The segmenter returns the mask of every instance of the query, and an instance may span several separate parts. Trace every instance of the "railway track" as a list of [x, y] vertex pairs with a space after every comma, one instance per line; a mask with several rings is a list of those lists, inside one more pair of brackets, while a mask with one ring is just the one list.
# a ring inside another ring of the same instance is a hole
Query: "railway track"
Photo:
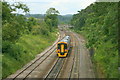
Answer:
[[53, 66], [45, 77], [45, 80], [49, 79], [50, 78], [56, 79], [58, 76], [60, 72], [63, 65], [63, 63], [65, 59], [59, 58], [56, 60], [56, 62]]
[[76, 46], [77, 48], [76, 47], [77, 51], [76, 49], [77, 52], [74, 62], [75, 63], [71, 73], [71, 77], [69, 77], [70, 79], [75, 78], [95, 78], [94, 71], [92, 68], [92, 61], [91, 63], [89, 52], [86, 48], [83, 42], [84, 41], [77, 36], [79, 35], [73, 32], [72, 33], [74, 36], [78, 45]]
[[[84, 43], [83, 43], [84, 41], [81, 37], [81, 40], [78, 36], [80, 35], [73, 33], [79, 41], [79, 44], [82, 44], [79, 46], [81, 50], [79, 50], [80, 54], [80, 55], [79, 59], [80, 57], [79, 61], [80, 59], [79, 68], [79, 78], [95, 78], [95, 72], [94, 72], [92, 63], [90, 59], [91, 59], [89, 53], [88, 49], [86, 48]], [[84, 53], [83, 54], [83, 52], [84, 52]], [[83, 70], [84, 70], [84, 71], [83, 72]]]
[[[81, 71], [84, 71], [80, 69], [82, 68], [80, 67], [83, 67], [83, 62], [80, 62], [83, 60], [82, 56], [86, 54], [81, 54], [82, 49], [80, 48], [83, 48], [83, 45], [82, 45], [78, 36], [78, 35], [72, 32], [68, 31], [62, 31], [59, 40], [55, 41], [57, 42], [55, 43], [49, 48], [48, 48], [46, 52], [35, 60], [29, 65], [24, 69], [16, 75], [14, 76], [13, 80], [17, 80], [15, 79], [22, 78], [24, 80], [28, 79], [33, 78], [33, 74], [34, 75], [36, 76], [37, 75], [33, 73], [36, 71], [40, 71], [42, 69], [39, 67], [43, 62], [46, 63], [50, 60], [46, 60], [51, 57], [51, 63], [49, 63], [49, 66], [48, 64], [46, 69], [45, 67], [46, 72], [44, 71], [38, 74], [41, 74], [37, 76], [37, 78], [41, 78], [45, 80], [52, 79], [66, 78], [70, 79], [75, 78], [81, 78], [83, 76]], [[58, 41], [64, 37], [64, 34], [67, 35], [71, 36], [71, 42], [72, 46], [69, 52], [69, 55], [65, 58], [61, 58], [55, 57], [56, 53], [55, 52], [56, 46], [55, 46]], [[82, 46], [82, 47], [80, 46], [81, 44]], [[41, 67], [43, 67], [42, 65]]]
[[48, 73], [44, 78], [46, 79], [44, 80], [53, 79], [66, 78], [71, 79], [75, 78], [79, 78], [80, 68], [80, 46], [78, 45], [81, 45], [79, 41], [79, 38], [73, 33], [69, 32], [67, 33], [66, 31], [66, 34], [69, 34], [71, 36], [73, 48], [69, 54], [71, 55], [65, 58], [58, 58]]
[[[68, 57], [65, 58], [57, 58], [57, 60], [55, 61], [54, 65], [51, 68], [48, 73], [46, 74], [46, 76], [44, 77], [45, 78], [45, 80], [48, 80], [48, 79], [58, 79], [58, 78], [61, 78], [61, 76], [63, 73], [62, 72], [63, 72], [66, 65], [66, 62], [72, 58], [70, 58], [71, 51], [69, 51], [69, 54]], [[74, 47], [76, 45], [75, 42], [73, 44]], [[72, 36], [72, 42], [73, 42], [73, 36]], [[74, 60], [74, 57], [73, 57], [73, 60]], [[74, 55], [73, 53], [72, 54]], [[67, 32], [66, 33], [67, 34]], [[73, 52], [73, 51], [72, 51]], [[72, 57], [72, 56], [71, 56]], [[72, 67], [72, 66], [71, 66]], [[69, 76], [69, 75], [68, 76]]]
[[[61, 35], [60, 35], [58, 40], [49, 48], [48, 48], [46, 52], [43, 52], [45, 53], [36, 59], [30, 64], [25, 68], [15, 75], [13, 76], [12, 77], [12, 80], [15, 80], [19, 78], [23, 79], [23, 80], [27, 78], [37, 67], [41, 65], [41, 63], [43, 63], [54, 51], [55, 53], [56, 47], [56, 43], [64, 37], [64, 35], [61, 31]], [[11, 77], [9, 77], [7, 78], [11, 78]], [[45, 57], [44, 58], [44, 56], [45, 56]], [[24, 74], [25, 74], [25, 75], [24, 76]]]
[[80, 44], [78, 39], [75, 35], [75, 34], [72, 33], [74, 37], [75, 40], [74, 40], [76, 43], [75, 47], [73, 48], [75, 48], [74, 53], [74, 57], [73, 64], [71, 69], [71, 73], [69, 77], [69, 79], [75, 78], [79, 78], [79, 74], [80, 68], [79, 70], [80, 64], [80, 47], [79, 46]]

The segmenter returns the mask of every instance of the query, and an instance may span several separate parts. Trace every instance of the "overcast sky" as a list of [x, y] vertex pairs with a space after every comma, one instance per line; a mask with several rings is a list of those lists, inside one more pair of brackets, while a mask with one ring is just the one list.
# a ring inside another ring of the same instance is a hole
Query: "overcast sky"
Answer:
[[78, 12], [76, 11], [81, 11], [79, 10], [84, 9], [92, 3], [93, 3], [97, 0], [7, 0], [7, 1], [12, 3], [15, 2], [19, 2], [17, 1], [25, 3], [29, 8], [30, 9], [30, 13], [33, 14], [45, 14], [46, 10], [50, 8], [51, 7], [55, 8], [59, 11], [61, 15], [70, 14], [74, 14]]

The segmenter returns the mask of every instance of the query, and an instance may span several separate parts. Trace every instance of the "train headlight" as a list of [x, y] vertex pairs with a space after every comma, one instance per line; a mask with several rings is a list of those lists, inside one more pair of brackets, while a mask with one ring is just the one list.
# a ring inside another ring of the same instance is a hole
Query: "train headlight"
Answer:
[[67, 51], [69, 50], [65, 50], [65, 53], [69, 52]]
[[58, 48], [57, 52], [59, 53], [60, 51]]

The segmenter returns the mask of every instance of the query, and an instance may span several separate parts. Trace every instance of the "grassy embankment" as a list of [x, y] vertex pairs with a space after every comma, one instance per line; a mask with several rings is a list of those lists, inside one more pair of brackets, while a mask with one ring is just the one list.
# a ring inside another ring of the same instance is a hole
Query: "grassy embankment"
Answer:
[[[47, 47], [53, 44], [53, 42], [57, 37], [59, 35], [56, 35], [58, 31], [57, 29], [58, 23], [57, 14], [52, 14], [52, 11], [50, 15], [46, 15], [44, 19], [43, 21], [43, 19], [31, 17], [27, 18], [24, 15], [20, 14], [18, 16], [18, 13], [16, 14], [11, 13], [18, 10], [24, 11], [22, 12], [25, 13], [25, 14], [30, 11], [26, 4], [20, 3], [19, 2], [17, 3], [10, 4], [9, 2], [1, 1], [0, 2], [2, 5], [2, 24], [2, 56], [2, 78], [6, 78], [9, 75], [13, 73], [17, 70], [19, 69], [31, 60], [35, 58], [35, 56], [41, 52]], [[57, 11], [56, 11], [57, 13], [59, 12]]]
[[118, 37], [117, 39], [118, 35], [117, 36], [118, 32], [118, 14], [117, 10], [118, 6], [118, 3], [109, 3], [111, 2], [106, 3], [98, 2], [100, 3], [96, 3], [92, 4], [85, 9], [81, 11], [79, 11], [79, 13], [74, 15], [72, 20], [71, 22], [74, 27], [75, 25], [74, 30], [84, 36], [85, 36], [86, 40], [87, 40], [86, 47], [91, 50], [94, 50], [94, 53], [92, 53], [92, 58], [91, 56], [92, 62], [93, 62], [95, 66], [94, 68], [98, 74], [97, 73], [96, 77], [101, 78], [117, 78], [119, 77], [118, 72]]
[[[44, 50], [44, 49], [53, 44], [53, 43], [56, 39], [57, 37], [56, 32], [57, 34], [57, 30], [54, 32], [50, 33], [50, 35], [48, 36], [40, 35], [36, 35], [28, 34], [30, 35], [25, 35], [21, 37], [20, 38], [15, 44], [11, 45], [9, 54], [5, 54], [4, 52], [3, 57], [3, 72], [2, 76], [3, 75], [2, 77], [4, 78], [13, 73], [17, 70], [21, 68], [22, 67], [31, 60], [35, 58], [35, 56]], [[16, 59], [12, 57], [17, 56]]]

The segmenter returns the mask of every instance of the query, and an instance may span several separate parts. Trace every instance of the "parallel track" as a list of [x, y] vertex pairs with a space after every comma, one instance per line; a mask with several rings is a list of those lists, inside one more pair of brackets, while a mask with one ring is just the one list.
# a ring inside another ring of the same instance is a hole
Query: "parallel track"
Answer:
[[[65, 58], [57, 58], [54, 64], [46, 76], [45, 77], [44, 76], [45, 80], [52, 78], [50, 79], [58, 79], [58, 77], [61, 73], [62, 75], [61, 71], [65, 65], [66, 61], [70, 58], [67, 57]], [[72, 42], [73, 40], [73, 35], [72, 37]], [[75, 43], [74, 46], [76, 46], [76, 43], [74, 42]], [[66, 32], [65, 32], [66, 34], [68, 33]], [[71, 70], [72, 72], [72, 67]], [[71, 54], [70, 52], [69, 54]], [[73, 52], [73, 51], [72, 50], [72, 52]], [[74, 55], [74, 57], [75, 57], [75, 56]], [[73, 57], [73, 59], [74, 59], [74, 58]], [[73, 61], [74, 63], [74, 60]]]
[[[71, 54], [73, 55], [68, 57], [68, 56], [65, 58], [57, 58], [55, 59], [53, 64], [51, 68], [49, 70], [47, 74], [44, 74], [46, 75], [42, 77], [46, 80], [52, 78], [52, 79], [56, 79], [60, 78], [61, 75], [64, 76], [62, 75], [65, 69], [65, 66], [67, 66], [67, 62], [71, 59], [72, 59], [71, 65], [69, 64], [70, 66], [68, 70], [69, 70], [69, 73], [67, 73], [67, 78], [70, 79], [75, 78], [79, 78], [80, 72], [79, 68], [80, 66], [80, 45], [79, 47], [80, 43], [79, 38], [72, 32], [68, 32], [64, 31], [65, 35], [70, 35], [72, 40], [73, 44], [72, 43], [73, 48], [69, 54]], [[13, 80], [14, 80], [18, 78], [19, 78], [20, 75], [26, 71], [29, 70], [30, 67], [32, 67], [31, 71], [28, 72], [30, 73], [27, 73], [23, 79], [24, 80], [25, 78], [26, 80], [28, 76], [40, 65], [42, 64], [40, 63], [43, 63], [55, 50], [56, 49], [55, 46], [58, 41], [52, 46], [41, 56], [28, 66], [14, 77]], [[61, 35], [59, 40], [62, 39], [63, 35]], [[41, 60], [42, 56], [43, 58], [44, 56], [46, 57]], [[42, 60], [39, 62], [37, 61]], [[35, 65], [36, 64], [38, 65]], [[36, 66], [33, 66], [34, 65]]]
[[75, 49], [71, 52], [74, 53], [72, 65], [70, 70], [69, 77], [68, 75], [69, 80], [71, 79], [73, 69], [75, 62], [75, 50], [76, 42], [74, 36], [73, 38], [73, 33], [72, 35], [74, 43], [73, 46], [75, 47], [72, 49]]
[[77, 46], [81, 45], [79, 43], [79, 41], [75, 35], [73, 33], [74, 37], [75, 45], [74, 49], [75, 47], [74, 56], [73, 60], [74, 58], [73, 63], [73, 64], [71, 69], [69, 79], [75, 78], [79, 78], [79, 64], [80, 62], [79, 57], [80, 53], [79, 55], [80, 51], [79, 53], [80, 48]]
[[[58, 58], [55, 63], [52, 67], [48, 73], [45, 77], [45, 80], [50, 79], [48, 78], [53, 78], [53, 79], [57, 78], [58, 75], [62, 67], [62, 66], [64, 59], [60, 58]], [[61, 63], [61, 64], [60, 65], [60, 63]]]
[[[16, 75], [13, 79], [14, 80], [15, 80], [23, 73], [28, 69], [31, 67], [33, 67], [33, 69], [26, 75], [24, 76], [26, 77], [22, 78], [23, 80], [27, 78], [27, 76], [31, 73], [42, 63], [56, 50], [55, 46], [57, 42], [63, 38], [63, 35], [60, 35], [60, 39], [52, 46], [41, 56], [38, 58], [28, 66]], [[32, 65], [35, 65], [43, 56], [47, 55], [40, 63], [35, 66]]]

